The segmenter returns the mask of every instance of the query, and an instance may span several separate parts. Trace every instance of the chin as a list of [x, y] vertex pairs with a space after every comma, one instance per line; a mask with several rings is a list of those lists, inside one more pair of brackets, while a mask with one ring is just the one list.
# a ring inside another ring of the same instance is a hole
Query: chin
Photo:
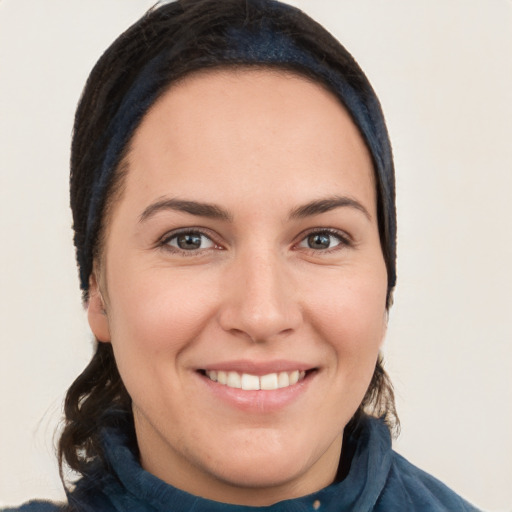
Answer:
[[266, 457], [260, 454], [255, 457], [249, 456], [239, 457], [235, 456], [221, 462], [214, 470], [214, 476], [232, 486], [250, 488], [264, 488], [279, 487], [298, 479], [305, 473], [307, 464], [299, 458], [291, 457]]
[[[285, 435], [270, 431], [260, 432], [245, 432], [246, 436], [233, 436], [229, 447], [225, 452], [216, 454], [218, 460], [211, 460], [210, 471], [213, 477], [232, 487], [258, 490], [268, 492], [273, 488], [278, 494], [280, 489], [287, 489], [288, 497], [295, 497], [308, 494], [330, 483], [334, 477], [341, 448], [342, 434], [338, 435], [331, 443], [325, 443], [324, 438], [313, 442], [313, 436], [299, 436], [294, 438], [293, 434]], [[326, 465], [331, 467], [330, 475], [325, 471]], [[322, 481], [317, 480], [319, 473], [323, 475]], [[321, 466], [324, 471], [317, 471]]]

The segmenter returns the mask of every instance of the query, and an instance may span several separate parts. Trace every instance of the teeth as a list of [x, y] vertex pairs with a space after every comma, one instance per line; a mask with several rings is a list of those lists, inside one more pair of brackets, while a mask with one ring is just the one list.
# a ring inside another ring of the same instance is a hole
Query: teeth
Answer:
[[305, 378], [306, 372], [304, 371], [295, 370], [290, 372], [271, 373], [261, 376], [257, 376], [245, 373], [241, 374], [233, 371], [207, 371], [206, 374], [211, 380], [230, 387], [246, 390], [274, 390], [284, 388], [295, 384]]
[[289, 381], [290, 385], [296, 384], [298, 382], [299, 378], [299, 370], [292, 372], [289, 377]]
[[290, 385], [290, 381], [288, 373], [284, 372], [280, 372], [278, 378], [278, 388], [282, 388], [287, 387]]
[[259, 390], [260, 388], [260, 378], [256, 376], [248, 374], [242, 374], [241, 382], [241, 386], [243, 390]]
[[274, 373], [270, 374], [264, 375], [260, 377], [260, 386], [262, 390], [273, 390], [278, 389], [278, 378], [276, 373]]
[[227, 377], [227, 383], [226, 383], [228, 387], [236, 388], [240, 388], [242, 387], [241, 380], [241, 375], [236, 372], [230, 371], [232, 372], [228, 372]]

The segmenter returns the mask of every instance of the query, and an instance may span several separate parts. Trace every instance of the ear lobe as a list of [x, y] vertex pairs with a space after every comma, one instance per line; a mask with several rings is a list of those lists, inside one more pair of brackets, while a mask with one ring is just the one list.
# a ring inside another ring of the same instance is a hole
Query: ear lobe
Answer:
[[389, 310], [386, 309], [383, 318], [382, 330], [382, 334], [379, 349], [381, 350], [384, 344], [387, 333], [388, 328], [389, 314]]
[[108, 318], [105, 309], [105, 304], [98, 285], [96, 277], [93, 272], [90, 277], [89, 282], [89, 299], [87, 305], [88, 323], [94, 335], [99, 342], [110, 342], [111, 340]]

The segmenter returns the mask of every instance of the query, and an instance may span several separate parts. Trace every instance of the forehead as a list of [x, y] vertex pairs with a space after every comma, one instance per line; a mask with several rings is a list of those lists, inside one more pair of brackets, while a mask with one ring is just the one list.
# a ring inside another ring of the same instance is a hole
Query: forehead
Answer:
[[171, 86], [149, 110], [135, 133], [131, 144], [128, 179], [139, 191], [144, 190], [153, 195], [161, 188], [161, 194], [173, 193], [171, 189], [193, 183], [197, 194], [208, 196], [216, 186], [227, 191], [236, 183], [238, 194], [250, 194], [253, 187], [264, 184], [305, 195], [315, 193], [323, 194], [341, 184], [374, 196], [373, 169], [370, 155], [356, 126], [338, 99], [322, 85], [294, 73], [272, 69], [245, 69], [207, 71], [193, 74]]
[[[302, 121], [320, 121], [324, 124], [336, 117], [339, 125], [340, 115], [346, 125], [347, 131], [360, 137], [359, 131], [338, 97], [327, 88], [324, 84], [297, 72], [275, 67], [241, 66], [196, 71], [173, 83], [149, 109], [135, 133], [135, 137], [150, 124], [161, 122], [162, 117], [172, 113], [177, 116], [186, 109], [190, 122], [199, 121], [203, 122], [208, 115], [215, 113], [219, 120], [225, 121], [232, 113], [231, 120], [237, 118], [242, 122], [241, 115], [249, 116], [252, 123], [261, 120], [260, 112], [267, 107], [283, 114], [302, 116]], [[277, 131], [279, 127], [275, 118], [269, 119]]]

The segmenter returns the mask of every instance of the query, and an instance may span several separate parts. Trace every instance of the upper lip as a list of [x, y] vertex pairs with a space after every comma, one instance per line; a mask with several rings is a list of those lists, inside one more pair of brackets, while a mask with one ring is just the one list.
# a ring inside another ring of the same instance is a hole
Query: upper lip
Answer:
[[231, 371], [259, 376], [273, 373], [286, 372], [291, 372], [296, 370], [303, 371], [313, 370], [315, 366], [307, 363], [288, 360], [257, 361], [245, 360], [230, 360], [232, 361], [227, 361], [209, 364], [198, 369], [206, 371]]

